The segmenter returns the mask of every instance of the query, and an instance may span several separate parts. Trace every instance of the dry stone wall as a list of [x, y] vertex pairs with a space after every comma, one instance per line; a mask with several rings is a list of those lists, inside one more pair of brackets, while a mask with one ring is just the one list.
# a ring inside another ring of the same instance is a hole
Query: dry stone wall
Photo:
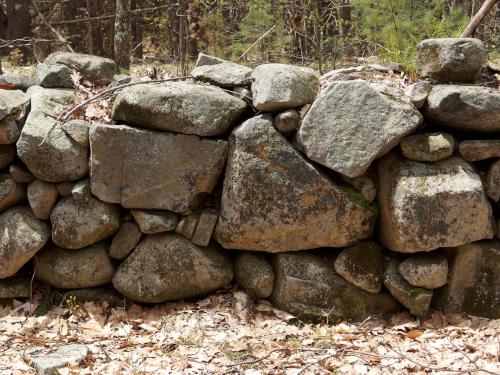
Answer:
[[28, 298], [31, 278], [81, 298], [125, 299], [141, 303], [155, 303], [199, 297], [236, 283], [258, 298], [270, 299], [274, 305], [304, 319], [342, 318], [355, 319], [390, 314], [405, 308], [418, 317], [427, 315], [430, 309], [500, 318], [500, 248], [495, 217], [500, 219], [500, 91], [474, 82], [484, 71], [484, 47], [478, 39], [434, 39], [421, 42], [417, 50], [419, 81], [409, 84], [385, 66], [375, 65], [338, 69], [319, 77], [312, 69], [280, 64], [264, 64], [253, 69], [201, 53], [191, 79], [184, 82], [140, 83], [120, 90], [110, 112], [113, 124], [90, 123], [80, 118], [58, 123], [56, 117], [76, 104], [71, 74], [76, 69], [86, 80], [117, 85], [116, 68], [112, 60], [91, 56], [56, 52], [39, 65], [36, 78], [2, 76], [0, 95], [0, 298]]

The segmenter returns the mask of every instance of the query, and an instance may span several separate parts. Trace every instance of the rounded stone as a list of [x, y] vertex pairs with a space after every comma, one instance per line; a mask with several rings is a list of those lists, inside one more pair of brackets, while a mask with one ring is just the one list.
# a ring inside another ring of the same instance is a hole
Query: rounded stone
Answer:
[[440, 254], [430, 253], [428, 254], [417, 254], [410, 256], [401, 262], [398, 267], [398, 270], [402, 277], [410, 284], [414, 286], [429, 289], [436, 289], [446, 284], [446, 282], [448, 271], [448, 263], [446, 257]]

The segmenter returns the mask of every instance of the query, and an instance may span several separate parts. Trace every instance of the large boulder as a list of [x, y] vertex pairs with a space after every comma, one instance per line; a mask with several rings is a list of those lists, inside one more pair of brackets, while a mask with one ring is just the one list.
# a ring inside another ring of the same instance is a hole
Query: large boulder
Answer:
[[0, 121], [6, 117], [11, 116], [19, 116], [20, 113], [24, 112], [29, 104], [29, 97], [20, 90], [8, 90], [0, 89]]
[[181, 213], [191, 208], [195, 208], [205, 196], [210, 193], [216, 184], [224, 166], [227, 152], [227, 142], [222, 140], [201, 139], [193, 135], [175, 134], [137, 129], [123, 125], [110, 126], [94, 125], [90, 131], [91, 152], [90, 169], [90, 177], [92, 193], [105, 202], [118, 203], [127, 208], [160, 209]]
[[84, 177], [88, 172], [88, 148], [81, 145], [73, 140], [62, 128], [60, 123], [56, 123], [56, 118], [65, 110], [74, 105], [74, 94], [73, 90], [53, 89], [44, 89], [35, 85], [28, 90], [31, 98], [31, 110], [27, 118], [19, 139], [17, 143], [17, 154], [33, 175], [39, 179], [50, 182], [74, 181]]
[[495, 225], [492, 215], [492, 209], [488, 201], [480, 178], [475, 172], [472, 166], [460, 158], [453, 157], [431, 164], [417, 162], [400, 159], [395, 155], [389, 155], [379, 163], [379, 190], [378, 199], [380, 210], [380, 237], [383, 244], [391, 250], [406, 253], [435, 250], [440, 247], [455, 246], [485, 238], [492, 238], [495, 233]]
[[77, 201], [71, 196], [62, 198], [53, 209], [50, 218], [52, 225], [52, 239], [55, 244], [64, 248], [71, 249], [79, 249], [90, 245], [112, 236], [120, 228], [120, 214], [118, 209], [115, 205], [104, 202], [92, 197], [86, 202]]
[[36, 85], [36, 78], [34, 75], [28, 76], [20, 74], [4, 74], [0, 76], [0, 87], [10, 90], [19, 90], [26, 91], [30, 87]]
[[416, 67], [418, 75], [424, 78], [431, 78], [443, 83], [450, 82], [473, 82], [479, 73], [485, 60], [485, 51], [483, 43], [479, 39], [469, 38], [442, 38], [440, 39], [427, 39], [422, 41], [418, 44], [416, 53], [417, 57]]
[[113, 285], [122, 294], [135, 301], [149, 303], [159, 303], [172, 300], [186, 299], [209, 293], [225, 286], [232, 280], [233, 274], [232, 264], [222, 251], [214, 247], [198, 247], [182, 237], [175, 234], [158, 234], [144, 238], [134, 251], [119, 267], [113, 279]]
[[302, 252], [298, 253], [282, 253], [274, 256], [275, 284], [271, 298], [275, 306], [301, 318], [314, 320], [321, 319], [351, 319], [360, 320], [370, 316], [379, 316], [393, 313], [399, 310], [399, 305], [387, 293], [372, 294], [355, 287], [347, 282], [337, 275], [330, 264], [320, 256], [312, 253]]
[[31, 298], [31, 278], [24, 275], [20, 275], [4, 279], [0, 279], [0, 299], [23, 298]]
[[42, 248], [50, 237], [50, 230], [49, 226], [46, 222], [36, 219], [30, 209], [26, 207], [14, 207], [0, 214], [0, 280], [12, 276]]
[[303, 105], [312, 103], [316, 95], [319, 84], [319, 79], [315, 72], [311, 68], [300, 67], [282, 64], [264, 64], [258, 66], [253, 70], [252, 75], [253, 82], [251, 87], [252, 91], [253, 103], [256, 109], [263, 111], [267, 111], [274, 112], [299, 107]]
[[88, 80], [96, 81], [109, 82], [113, 80], [113, 76], [117, 73], [117, 67], [114, 61], [110, 59], [98, 56], [68, 52], [55, 52], [46, 57], [44, 61], [45, 64], [62, 64], [73, 70], [77, 71]]
[[106, 284], [111, 282], [115, 269], [107, 252], [107, 247], [105, 243], [101, 243], [77, 250], [71, 250], [65, 249], [55, 246], [47, 246], [35, 256], [36, 274], [37, 279], [57, 288], [68, 289], [87, 288]]
[[478, 133], [498, 133], [500, 130], [500, 91], [491, 88], [476, 86], [444, 85], [438, 85], [433, 87], [428, 97], [425, 113], [428, 119], [451, 130], [466, 131]]
[[272, 120], [266, 116], [259, 116], [248, 120], [234, 131], [230, 138], [230, 148], [223, 188], [220, 216], [214, 234], [215, 239], [224, 247], [230, 249], [255, 250], [270, 252], [281, 252], [326, 247], [342, 247], [370, 237], [376, 215], [369, 207], [361, 202], [356, 203], [346, 194], [300, 155], [293, 147], [272, 125]]
[[251, 82], [252, 69], [251, 68], [204, 54], [200, 54], [195, 68], [191, 74], [196, 80], [207, 82], [217, 86], [229, 88], [240, 86], [248, 86]]
[[384, 155], [399, 143], [402, 138], [417, 129], [423, 120], [419, 112], [409, 101], [405, 101], [401, 93], [392, 89], [387, 86], [360, 81], [342, 81], [333, 83], [326, 87], [309, 110], [303, 120], [296, 137], [297, 144], [307, 157], [333, 170], [349, 177], [357, 177], [364, 173], [374, 160]]
[[462, 313], [494, 319], [500, 318], [500, 241], [482, 241], [448, 249], [449, 269], [447, 284], [443, 287], [435, 291], [433, 306], [446, 313]]
[[53, 208], [57, 201], [59, 195], [55, 184], [49, 183], [39, 180], [35, 180], [28, 185], [27, 192], [27, 198], [35, 216], [39, 219], [44, 220], [48, 219]]
[[50, 64], [39, 63], [37, 66], [37, 72], [36, 74], [37, 84], [43, 87], [50, 88], [73, 88], [74, 84], [71, 76], [72, 72], [71, 69], [64, 65], [60, 64]]
[[26, 198], [26, 189], [25, 185], [17, 182], [12, 178], [10, 174], [4, 173], [0, 173], [0, 212], [1, 212], [24, 201]]
[[133, 86], [125, 89], [115, 98], [111, 116], [114, 120], [123, 121], [129, 124], [151, 129], [203, 136], [211, 136], [223, 134], [234, 125], [246, 107], [246, 103], [219, 88], [211, 86], [178, 82], [161, 85], [146, 84]]

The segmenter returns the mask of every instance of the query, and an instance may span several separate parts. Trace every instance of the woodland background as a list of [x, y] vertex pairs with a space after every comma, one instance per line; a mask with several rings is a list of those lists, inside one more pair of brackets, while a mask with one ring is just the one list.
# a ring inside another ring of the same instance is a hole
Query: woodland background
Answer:
[[[271, 62], [291, 63], [313, 67], [321, 72], [347, 64], [364, 60], [370, 56], [377, 56], [383, 61], [401, 62], [409, 71], [413, 70], [416, 43], [425, 38], [458, 36], [481, 5], [481, 0], [234, 0], [144, 0], [0, 0], [0, 55], [3, 60], [15, 64], [27, 64], [43, 60], [46, 55], [57, 50], [72, 49], [76, 52], [88, 53], [114, 58], [124, 73], [128, 72], [131, 63], [148, 63], [155, 62], [174, 65], [178, 74], [186, 74], [193, 65], [199, 51], [250, 65]], [[483, 20], [474, 34], [485, 43], [490, 58], [500, 57], [500, 1]]]

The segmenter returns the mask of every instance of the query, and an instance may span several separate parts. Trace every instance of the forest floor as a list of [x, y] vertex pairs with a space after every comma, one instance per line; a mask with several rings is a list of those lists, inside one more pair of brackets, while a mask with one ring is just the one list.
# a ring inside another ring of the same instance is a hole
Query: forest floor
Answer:
[[36, 304], [18, 302], [14, 309], [4, 307], [0, 314], [0, 374], [31, 374], [35, 371], [25, 363], [23, 356], [26, 350], [35, 346], [44, 346], [48, 352], [64, 344], [76, 343], [87, 345], [90, 354], [82, 364], [60, 370], [61, 374], [205, 374], [210, 373], [241, 374], [310, 374], [314, 373], [383, 374], [434, 373], [499, 374], [500, 336], [500, 320], [490, 320], [473, 317], [463, 317], [432, 312], [428, 319], [420, 321], [405, 313], [397, 314], [388, 320], [368, 319], [361, 323], [325, 322], [318, 324], [307, 324], [282, 311], [275, 309], [266, 301], [254, 301], [249, 295], [236, 289], [228, 289], [197, 301], [169, 303], [146, 307], [133, 304], [127, 308], [113, 308], [104, 303], [86, 303], [80, 306], [74, 303], [64, 303], [51, 309], [45, 316], [32, 317]]

